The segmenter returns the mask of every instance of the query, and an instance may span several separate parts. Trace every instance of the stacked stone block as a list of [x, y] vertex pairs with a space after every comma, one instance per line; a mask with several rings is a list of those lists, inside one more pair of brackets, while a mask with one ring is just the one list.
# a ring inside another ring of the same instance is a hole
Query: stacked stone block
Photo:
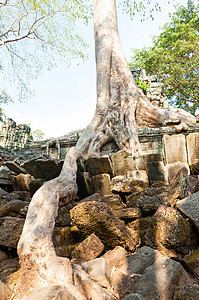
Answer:
[[6, 122], [3, 123], [1, 128], [0, 143], [1, 146], [7, 149], [13, 150], [20, 149], [24, 148], [25, 144], [29, 141], [32, 140], [31, 134], [31, 130], [29, 126], [25, 124], [23, 124], [17, 125], [13, 120], [9, 118]]

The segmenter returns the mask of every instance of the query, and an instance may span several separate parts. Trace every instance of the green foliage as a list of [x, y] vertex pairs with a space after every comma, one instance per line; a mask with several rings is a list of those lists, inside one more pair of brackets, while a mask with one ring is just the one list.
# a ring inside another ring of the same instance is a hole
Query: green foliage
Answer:
[[139, 79], [134, 81], [136, 82], [136, 83], [139, 88], [142, 89], [142, 90], [144, 93], [146, 95], [148, 84], [144, 82], [143, 82]]
[[19, 100], [27, 99], [28, 94], [30, 97], [32, 93], [28, 93], [31, 79], [37, 77], [43, 68], [50, 69], [56, 65], [59, 57], [61, 61], [69, 65], [72, 59], [83, 60], [86, 58], [85, 51], [87, 44], [77, 32], [77, 25], [80, 19], [86, 24], [91, 13], [89, 4], [89, 0], [80, 1], [72, 0], [63, 1], [59, 0], [21, 0], [19, 1], [4, 1], [0, 2], [0, 44], [1, 48], [0, 57], [0, 68], [6, 82], [11, 79], [11, 83], [16, 82], [18, 86]]
[[[44, 133], [39, 129], [35, 129], [35, 130], [30, 132], [30, 134], [33, 139], [33, 140], [38, 141], [42, 140], [44, 138], [45, 134], [46, 133]], [[30, 127], [30, 124], [27, 125]]]
[[188, 4], [187, 7], [179, 6], [176, 7], [176, 12], [171, 17], [171, 21], [164, 26], [161, 34], [153, 39], [153, 46], [150, 48], [144, 48], [140, 50], [134, 50], [130, 65], [133, 66], [138, 65], [145, 69], [148, 75], [157, 75], [158, 79], [162, 80], [165, 86], [165, 92], [167, 96], [175, 106], [180, 107], [194, 114], [199, 105], [199, 88], [198, 84], [199, 80], [199, 54], [198, 50], [199, 46], [199, 5], [195, 6], [193, 0], [188, 0]]

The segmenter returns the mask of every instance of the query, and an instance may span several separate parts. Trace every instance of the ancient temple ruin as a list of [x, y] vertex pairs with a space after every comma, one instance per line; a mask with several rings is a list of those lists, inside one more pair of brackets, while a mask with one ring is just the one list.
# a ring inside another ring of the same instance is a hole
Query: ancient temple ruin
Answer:
[[13, 150], [14, 149], [20, 149], [24, 148], [25, 144], [28, 142], [33, 140], [31, 134], [31, 129], [28, 125], [24, 124], [21, 124], [17, 125], [15, 121], [14, 121], [10, 118], [8, 118], [2, 125], [0, 135], [0, 146], [4, 147], [4, 148]]

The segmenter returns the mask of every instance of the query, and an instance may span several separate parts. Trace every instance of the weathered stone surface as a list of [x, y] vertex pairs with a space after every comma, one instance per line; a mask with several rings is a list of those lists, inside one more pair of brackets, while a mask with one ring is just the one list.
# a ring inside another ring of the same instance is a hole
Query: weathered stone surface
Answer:
[[131, 237], [126, 229], [125, 225], [115, 216], [114, 212], [107, 204], [94, 201], [90, 202], [83, 202], [74, 207], [70, 212], [72, 220], [77, 227], [85, 233], [88, 234], [94, 233], [98, 236], [105, 246], [107, 248], [113, 248], [118, 245], [123, 246], [132, 251], [136, 250], [135, 249], [135, 243], [133, 237]]
[[190, 250], [196, 246], [198, 238], [196, 234], [188, 220], [184, 219], [174, 208], [164, 206], [160, 206], [153, 217], [142, 218], [132, 222], [127, 225], [128, 230], [137, 242], [140, 240], [141, 243], [149, 246], [152, 248], [157, 248], [162, 254], [181, 259], [188, 254]]
[[[187, 163], [187, 155], [185, 139], [185, 135], [181, 134], [177, 134], [179, 135], [164, 135], [163, 138], [164, 146], [165, 148], [166, 164], [173, 164], [177, 162]], [[175, 152], [174, 150], [175, 148]]]
[[6, 278], [10, 275], [18, 270], [20, 266], [19, 263], [19, 259], [17, 258], [8, 258], [8, 257], [6, 258], [1, 261], [0, 262], [0, 279], [4, 279], [5, 281], [5, 277]]
[[152, 184], [157, 181], [161, 181], [160, 180], [166, 183], [167, 183], [167, 176], [165, 167], [162, 161], [155, 161], [153, 162], [147, 162], [147, 172], [150, 184]]
[[199, 160], [199, 133], [197, 132], [195, 133], [190, 133], [187, 137], [187, 142], [188, 156], [188, 160], [189, 164], [191, 164], [195, 162], [195, 160]]
[[78, 195], [79, 199], [82, 199], [91, 195], [94, 193], [93, 188], [93, 187], [90, 174], [88, 173], [90, 172], [82, 172], [78, 171], [77, 174], [77, 179], [78, 191]]
[[89, 275], [78, 265], [72, 265], [73, 271], [73, 277], [75, 285], [78, 289], [86, 298], [86, 299], [113, 300], [116, 298], [111, 295], [104, 289], [101, 286], [91, 279]]
[[147, 173], [147, 171], [145, 170], [136, 170], [132, 171], [128, 171], [127, 173], [127, 177], [131, 178], [133, 180], [137, 180], [145, 182], [148, 186], [149, 182], [149, 179]]
[[166, 193], [162, 193], [162, 194], [151, 196], [153, 197], [143, 197], [137, 200], [137, 204], [138, 206], [141, 210], [144, 215], [151, 215], [157, 210], [159, 206], [164, 205], [166, 205], [168, 201]]
[[143, 246], [136, 254], [130, 255], [128, 256], [126, 261], [119, 266], [118, 269], [119, 270], [123, 273], [127, 275], [138, 274], [143, 274], [143, 273], [147, 267], [153, 264], [158, 258], [162, 257], [162, 256], [159, 251], [146, 246]]
[[186, 198], [186, 190], [188, 186], [188, 182], [189, 178], [188, 175], [188, 171], [186, 168], [182, 168], [176, 175], [173, 179], [170, 185], [167, 195], [168, 199], [168, 203], [173, 207], [176, 203], [178, 199], [183, 199], [185, 196]]
[[105, 174], [110, 174], [110, 176], [113, 176], [112, 167], [111, 169], [110, 163], [108, 157], [102, 157], [98, 158], [90, 158], [82, 161], [83, 166], [84, 170], [85, 171], [89, 172], [91, 176], [102, 174], [107, 173]]
[[16, 248], [23, 228], [24, 223], [24, 219], [15, 217], [4, 217], [0, 219], [0, 245], [12, 248]]
[[97, 236], [93, 233], [88, 237], [81, 243], [77, 246], [74, 249], [71, 254], [72, 258], [72, 260], [70, 261], [77, 263], [81, 263], [89, 261], [98, 257], [102, 252], [104, 248], [104, 246], [103, 244]]
[[22, 167], [27, 171], [27, 173], [35, 177], [36, 178], [41, 178], [47, 180], [52, 179], [56, 177], [60, 174], [61, 168], [61, 166], [54, 160], [43, 158], [35, 158], [37, 159], [32, 159], [23, 163], [21, 166]]
[[101, 197], [99, 193], [95, 193], [81, 200], [79, 203], [83, 202], [94, 201], [101, 201]]
[[154, 264], [145, 269], [144, 273], [138, 280], [134, 287], [134, 293], [138, 293], [142, 295], [145, 300], [173, 299], [174, 291], [177, 286], [184, 285], [190, 282], [189, 276], [181, 265], [177, 262], [173, 260], [164, 257], [156, 260]]
[[13, 293], [11, 289], [9, 289], [9, 287], [1, 281], [0, 282], [0, 299], [3, 300], [10, 300], [13, 294]]
[[128, 294], [133, 292], [134, 283], [136, 275], [132, 276], [126, 275], [122, 272], [116, 269], [112, 272], [111, 277], [112, 290], [114, 291], [114, 295], [116, 296], [116, 299], [122, 299]]
[[129, 221], [135, 219], [141, 218], [142, 214], [142, 212], [140, 208], [136, 207], [132, 208], [126, 208], [120, 209], [116, 211], [115, 210], [115, 214], [117, 218], [125, 221]]
[[189, 165], [190, 169], [190, 174], [193, 175], [199, 175], [199, 159], [197, 160], [194, 161], [194, 162]]
[[0, 206], [0, 218], [6, 216], [16, 217], [20, 217], [21, 215], [21, 210], [25, 208], [24, 207], [29, 205], [29, 202], [24, 201], [20, 200], [12, 200], [5, 204]]
[[6, 166], [12, 171], [17, 174], [24, 173], [22, 174], [27, 174], [27, 171], [16, 162], [14, 161], [7, 161], [6, 163], [5, 161], [5, 166]]
[[198, 231], [199, 231], [199, 192], [195, 193], [182, 200], [178, 201], [176, 204], [177, 209], [180, 211], [190, 219], [194, 224]]
[[112, 194], [111, 193], [110, 182], [110, 175], [108, 174], [100, 174], [92, 177], [92, 182], [95, 193], [99, 193], [101, 197]]
[[199, 298], [199, 285], [184, 285], [186, 286], [176, 288], [176, 289], [173, 300], [198, 300]]
[[44, 287], [36, 290], [34, 289], [26, 292], [22, 292], [20, 293], [16, 296], [15, 297], [16, 300], [45, 300], [49, 299], [54, 300], [78, 300], [78, 298], [71, 295], [71, 294], [67, 289], [66, 287], [57, 285], [55, 286]]
[[55, 226], [60, 227], [64, 227], [71, 226], [71, 223], [72, 221], [70, 217], [70, 211], [65, 205], [64, 207], [60, 207], [58, 211], [58, 214], [55, 221]]
[[115, 153], [111, 153], [110, 156], [112, 163], [112, 167], [114, 171], [114, 175], [116, 176], [121, 175], [125, 175], [129, 172], [128, 171], [136, 170], [135, 163], [132, 156], [124, 150], [122, 150]]
[[7, 254], [3, 251], [1, 249], [0, 251], [0, 262], [8, 258]]
[[189, 174], [189, 167], [187, 163], [177, 162], [173, 164], [170, 164], [166, 165], [167, 172], [168, 176], [168, 182], [171, 183], [173, 179], [182, 168], [186, 168]]
[[111, 191], [114, 193], [122, 193], [126, 194], [133, 193], [140, 191], [141, 191], [149, 186], [148, 185], [147, 183], [140, 180], [135, 180], [131, 178], [124, 176], [120, 176], [122, 175], [114, 177], [111, 181]]
[[20, 191], [30, 191], [30, 185], [31, 181], [35, 178], [29, 174], [23, 174], [21, 173], [16, 176], [12, 176], [13, 186], [14, 184], [14, 189]]
[[29, 202], [31, 201], [30, 193], [27, 191], [13, 191], [13, 192], [9, 194], [7, 194], [11, 196], [15, 199], [17, 199]]
[[123, 300], [145, 300], [142, 296], [142, 295], [137, 293], [133, 293], [131, 294], [124, 298], [126, 299]]
[[85, 237], [79, 230], [76, 226], [72, 226], [74, 227], [63, 227], [65, 228], [60, 227], [56, 227], [54, 228], [53, 237], [53, 241], [55, 248], [56, 254], [59, 256], [68, 257], [70, 256], [72, 251], [75, 247], [77, 245], [85, 239]]
[[29, 189], [31, 197], [32, 197], [37, 190], [44, 184], [45, 180], [41, 179], [35, 179], [31, 181], [29, 185]]
[[193, 251], [184, 258], [184, 262], [185, 262], [188, 268], [198, 279], [199, 281], [199, 248], [197, 248], [197, 249]]
[[110, 268], [111, 268], [111, 272], [114, 268], [118, 268], [118, 266], [127, 262], [127, 258], [128, 254], [126, 250], [122, 247], [121, 246], [117, 246], [112, 250], [110, 250], [106, 252], [103, 256], [103, 258], [105, 258], [108, 263]]
[[199, 179], [192, 176], [189, 176], [188, 184], [185, 194], [187, 194], [188, 197], [191, 194], [195, 193], [199, 191]]
[[97, 258], [81, 264], [81, 266], [83, 269], [83, 270], [87, 272], [91, 278], [92, 279], [99, 284], [104, 287], [111, 289], [111, 288], [110, 284], [111, 270], [107, 262], [104, 258]]
[[125, 208], [126, 208], [126, 206], [122, 201], [120, 196], [116, 194], [112, 194], [102, 198], [103, 199], [99, 199], [100, 202], [103, 202], [107, 204], [115, 211]]
[[[148, 188], [143, 190], [143, 191], [135, 193], [127, 197], [126, 202], [127, 207], [138, 207], [138, 200], [142, 201], [144, 202], [146, 198], [155, 196], [161, 194], [165, 191], [165, 187], [163, 185], [162, 187], [154, 188]], [[144, 200], [141, 200], [142, 199]]]

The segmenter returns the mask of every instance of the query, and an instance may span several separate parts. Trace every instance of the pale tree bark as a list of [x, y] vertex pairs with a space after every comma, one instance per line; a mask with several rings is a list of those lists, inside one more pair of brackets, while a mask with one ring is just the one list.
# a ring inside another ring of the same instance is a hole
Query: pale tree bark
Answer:
[[[131, 152], [135, 155], [139, 154], [138, 127], [142, 126], [147, 127], [153, 127], [171, 125], [178, 126], [179, 130], [183, 128], [186, 129], [186, 124], [196, 122], [195, 117], [181, 110], [165, 110], [152, 105], [137, 86], [133, 78], [121, 46], [118, 31], [115, 2], [115, 0], [94, 0], [94, 20], [97, 80], [97, 101], [95, 114], [91, 122], [84, 131], [77, 143], [76, 148], [72, 148], [66, 156], [64, 165], [60, 176], [46, 183], [35, 193], [30, 204], [21, 238], [18, 245], [18, 253], [20, 258], [21, 268], [20, 275], [15, 282], [9, 285], [16, 291], [23, 289], [35, 288], [48, 285], [56, 285], [60, 284], [66, 286], [71, 294], [78, 299], [85, 299], [85, 296], [80, 293], [73, 282], [71, 265], [69, 259], [57, 257], [52, 242], [52, 235], [58, 208], [59, 200], [63, 203], [68, 203], [74, 199], [77, 193], [76, 176], [77, 167], [76, 160], [82, 155], [99, 155], [101, 147], [109, 141], [114, 140], [119, 149], [124, 149]], [[95, 285], [94, 289], [100, 289]], [[107, 295], [104, 299], [109, 299]]]

